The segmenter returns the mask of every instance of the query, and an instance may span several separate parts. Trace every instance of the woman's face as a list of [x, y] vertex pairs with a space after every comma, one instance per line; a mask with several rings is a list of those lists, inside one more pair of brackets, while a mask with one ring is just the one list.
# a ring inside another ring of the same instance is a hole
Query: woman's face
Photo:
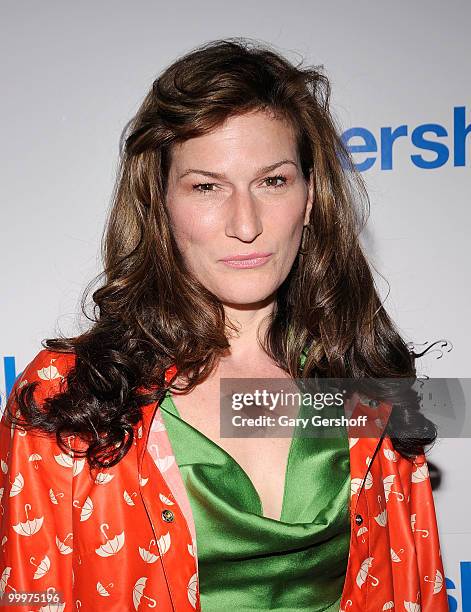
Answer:
[[[189, 269], [201, 283], [227, 305], [254, 305], [273, 297], [291, 269], [299, 248], [303, 227], [308, 221], [312, 203], [312, 181], [308, 186], [302, 174], [294, 133], [288, 124], [260, 111], [229, 118], [222, 126], [207, 134], [173, 146], [170, 167], [166, 202], [175, 239]], [[222, 261], [228, 258], [254, 254], [270, 255], [254, 261], [233, 263]]]

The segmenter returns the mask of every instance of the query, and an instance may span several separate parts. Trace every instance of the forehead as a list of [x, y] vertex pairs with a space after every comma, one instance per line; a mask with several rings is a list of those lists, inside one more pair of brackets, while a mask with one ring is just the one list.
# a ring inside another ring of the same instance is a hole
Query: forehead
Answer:
[[176, 167], [196, 158], [199, 162], [210, 161], [228, 164], [234, 157], [243, 157], [249, 160], [255, 158], [263, 162], [268, 156], [272, 162], [273, 155], [290, 156], [297, 156], [297, 147], [295, 131], [292, 125], [288, 120], [265, 111], [259, 110], [229, 117], [224, 122], [206, 134], [189, 139], [181, 143], [175, 143], [170, 150], [172, 162]]

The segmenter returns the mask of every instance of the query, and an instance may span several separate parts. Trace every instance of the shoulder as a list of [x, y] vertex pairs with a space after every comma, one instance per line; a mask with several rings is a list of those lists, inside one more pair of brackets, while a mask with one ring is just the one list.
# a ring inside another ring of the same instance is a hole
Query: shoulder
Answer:
[[11, 430], [12, 436], [15, 428], [11, 421], [10, 416], [21, 418], [19, 406], [19, 394], [23, 387], [33, 384], [33, 389], [29, 392], [37, 406], [41, 407], [46, 400], [66, 390], [68, 374], [75, 364], [76, 358], [75, 354], [69, 353], [61, 353], [47, 349], [41, 349], [29, 362], [17, 378], [8, 396], [5, 408], [1, 413], [0, 424]]
[[[4, 481], [2, 486], [10, 488], [10, 484], [14, 483], [10, 496], [16, 495], [16, 491], [20, 491], [28, 478], [37, 483], [39, 477], [48, 482], [54, 480], [63, 484], [68, 481], [68, 473], [60, 468], [58, 460], [62, 455], [54, 435], [21, 426], [24, 421], [18, 404], [20, 388], [32, 383], [36, 383], [31, 393], [36, 404], [41, 407], [46, 399], [55, 395], [64, 389], [66, 375], [75, 362], [75, 356], [43, 349], [34, 356], [17, 379], [7, 400], [7, 404], [0, 421], [0, 457]], [[15, 416], [19, 423], [11, 423], [10, 415]]]
[[26, 366], [21, 374], [16, 381], [12, 391], [12, 396], [14, 389], [18, 390], [26, 384], [37, 383], [34, 393], [36, 401], [40, 401], [52, 396], [66, 388], [66, 379], [69, 372], [75, 365], [76, 361], [76, 357], [75, 353], [63, 353], [47, 349], [43, 349], [38, 352]]

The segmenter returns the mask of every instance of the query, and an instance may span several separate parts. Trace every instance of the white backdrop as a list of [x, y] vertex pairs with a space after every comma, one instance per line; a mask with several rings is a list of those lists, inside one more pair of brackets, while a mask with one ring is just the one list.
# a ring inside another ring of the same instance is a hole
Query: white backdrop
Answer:
[[[419, 361], [419, 372], [434, 377], [471, 377], [468, 347], [471, 339], [469, 262], [471, 135], [470, 81], [469, 74], [471, 5], [454, 0], [383, 3], [363, 2], [270, 1], [226, 3], [206, 1], [192, 2], [58, 2], [46, 0], [41, 3], [20, 1], [1, 4], [2, 108], [1, 306], [0, 331], [0, 387], [2, 407], [10, 384], [41, 347], [40, 340], [55, 335], [59, 327], [70, 335], [78, 332], [79, 297], [87, 282], [100, 270], [99, 243], [116, 170], [119, 134], [159, 72], [179, 55], [208, 40], [240, 35], [268, 42], [292, 60], [324, 65], [333, 87], [332, 108], [344, 131], [357, 128], [348, 143], [364, 147], [353, 155], [359, 165], [371, 160], [363, 172], [369, 187], [372, 213], [363, 237], [385, 304], [407, 341], [428, 342], [446, 337], [454, 348], [440, 357], [436, 352]], [[435, 496], [451, 610], [471, 611], [471, 572], [470, 481], [465, 452], [470, 450], [470, 440], [440, 439], [428, 457], [443, 471], [442, 483]], [[400, 135], [391, 146], [387, 136], [397, 128]]]

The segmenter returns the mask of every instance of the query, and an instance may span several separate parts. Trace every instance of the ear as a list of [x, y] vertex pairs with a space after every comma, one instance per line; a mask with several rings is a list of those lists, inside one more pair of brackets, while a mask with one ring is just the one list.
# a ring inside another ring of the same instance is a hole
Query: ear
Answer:
[[308, 191], [306, 207], [304, 221], [304, 225], [308, 225], [311, 211], [313, 205], [314, 191], [314, 185], [313, 172], [311, 168], [310, 173], [308, 187]]

